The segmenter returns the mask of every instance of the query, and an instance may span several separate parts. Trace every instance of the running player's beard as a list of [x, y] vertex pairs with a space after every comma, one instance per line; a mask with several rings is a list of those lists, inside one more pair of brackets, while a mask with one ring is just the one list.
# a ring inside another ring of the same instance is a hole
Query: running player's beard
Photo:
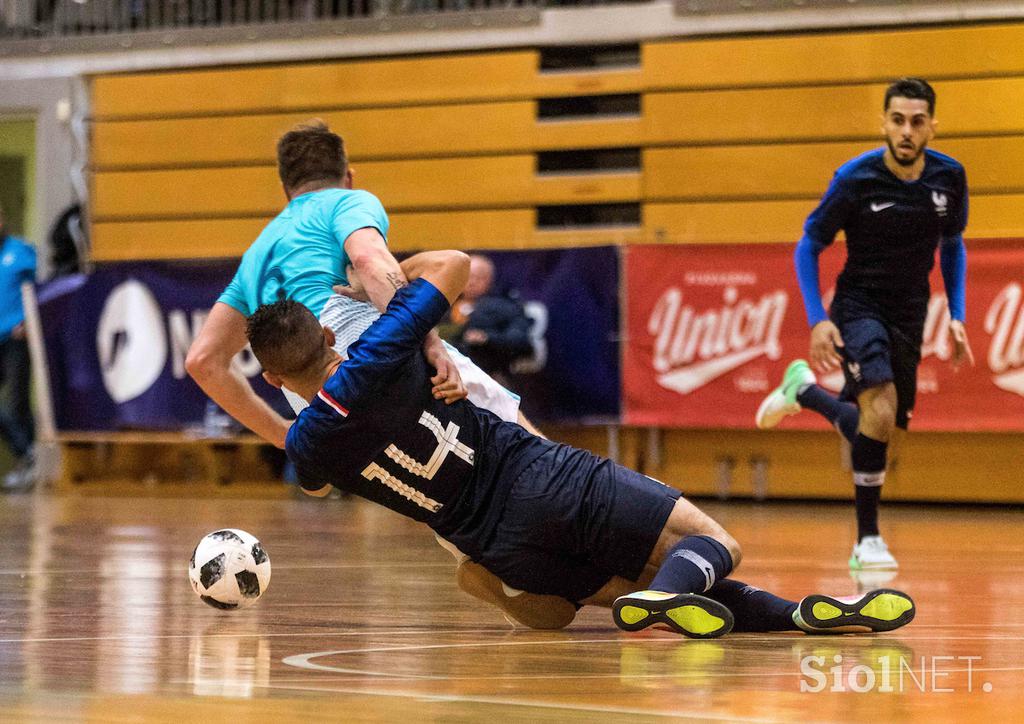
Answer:
[[902, 166], [910, 166], [915, 163], [924, 151], [926, 144], [922, 144], [920, 148], [917, 149], [915, 154], [911, 158], [907, 159], [902, 158], [897, 154], [898, 149], [887, 136], [886, 141], [892, 157], [896, 162], [898, 164]]

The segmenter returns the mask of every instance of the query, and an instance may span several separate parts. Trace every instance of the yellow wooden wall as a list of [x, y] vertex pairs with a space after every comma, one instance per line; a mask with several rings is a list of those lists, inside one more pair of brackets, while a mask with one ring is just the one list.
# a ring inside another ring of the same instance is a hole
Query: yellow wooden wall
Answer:
[[[393, 216], [392, 243], [397, 250], [440, 246], [521, 247], [603, 243], [780, 241], [794, 239], [837, 164], [879, 143], [880, 108], [886, 83], [895, 75], [918, 74], [935, 81], [941, 134], [935, 146], [961, 159], [969, 170], [972, 193], [971, 237], [1024, 236], [1024, 78], [1024, 25], [1009, 24], [890, 31], [653, 42], [642, 45], [639, 68], [544, 73], [536, 50], [104, 76], [93, 79], [92, 168], [92, 226], [95, 260], [238, 255], [283, 202], [274, 168], [274, 140], [296, 122], [321, 116], [346, 137], [359, 186], [375, 191]], [[536, 227], [535, 208], [538, 204], [641, 203], [641, 222], [633, 227], [548, 231]], [[642, 148], [641, 171], [609, 174], [537, 174], [537, 151], [614, 148]], [[547, 97], [639, 93], [640, 114], [591, 119], [537, 120], [538, 101]]]
[[[390, 242], [395, 251], [454, 246], [465, 248], [553, 247], [590, 244], [793, 241], [838, 164], [880, 143], [881, 105], [885, 86], [893, 77], [914, 74], [931, 79], [938, 93], [939, 136], [933, 146], [965, 162], [972, 193], [969, 238], [1024, 237], [1024, 24], [1001, 24], [921, 29], [666, 41], [643, 44], [637, 68], [544, 73], [536, 50], [104, 76], [92, 79], [91, 227], [95, 260], [238, 256], [284, 202], [274, 168], [274, 141], [292, 125], [315, 116], [325, 119], [346, 138], [358, 185], [378, 194], [393, 219]], [[848, 496], [848, 477], [838, 465], [833, 436], [821, 434], [671, 431], [666, 434], [664, 465], [651, 473], [712, 491], [719, 457], [769, 456], [773, 495]], [[1019, 479], [1019, 437], [980, 434], [956, 440], [963, 455], [948, 456], [949, 435], [912, 434], [888, 491], [893, 496], [1024, 501], [1024, 491], [992, 481]], [[547, 231], [536, 226], [538, 204], [638, 203], [642, 212], [637, 225]], [[641, 168], [633, 173], [538, 174], [537, 152], [622, 147], [640, 148]], [[594, 119], [538, 120], [538, 103], [547, 97], [639, 93], [640, 113]], [[568, 436], [600, 448], [599, 433], [561, 431]]]

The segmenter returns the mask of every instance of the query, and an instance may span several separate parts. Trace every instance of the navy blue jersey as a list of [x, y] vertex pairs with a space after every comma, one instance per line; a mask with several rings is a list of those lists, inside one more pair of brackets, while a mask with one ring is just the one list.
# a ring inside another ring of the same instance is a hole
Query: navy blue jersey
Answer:
[[396, 293], [387, 310], [348, 350], [349, 355], [291, 427], [285, 447], [307, 486], [315, 490], [328, 483], [361, 496], [428, 525], [471, 557], [476, 555], [496, 528], [507, 492], [518, 477], [540, 455], [558, 446], [463, 400], [449, 405], [432, 397], [430, 377], [433, 373], [420, 352], [423, 339], [449, 309], [446, 298], [429, 282], [421, 278]]
[[885, 165], [883, 148], [856, 157], [839, 168], [822, 200], [805, 224], [805, 236], [819, 249], [831, 244], [839, 230], [844, 230], [847, 247], [847, 260], [836, 286], [836, 298], [850, 296], [887, 314], [900, 314], [909, 319], [923, 319], [929, 295], [929, 276], [940, 240], [958, 238], [965, 228], [968, 214], [968, 195], [964, 167], [949, 156], [930, 150], [925, 150], [925, 164], [920, 179], [910, 182], [899, 180]]

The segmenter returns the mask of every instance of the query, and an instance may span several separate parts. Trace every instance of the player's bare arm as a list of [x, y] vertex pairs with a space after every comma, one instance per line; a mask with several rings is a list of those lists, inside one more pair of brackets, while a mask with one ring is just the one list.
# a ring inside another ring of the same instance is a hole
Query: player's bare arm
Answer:
[[190, 347], [186, 360], [186, 369], [203, 391], [230, 415], [265, 440], [279, 448], [284, 448], [285, 439], [290, 423], [279, 415], [253, 391], [247, 380], [232, 366], [232, 360], [246, 345], [246, 321], [241, 312], [226, 304], [218, 302], [213, 307], [197, 338]]
[[373, 305], [381, 312], [385, 311], [396, 290], [408, 283], [399, 263], [387, 248], [386, 241], [377, 229], [368, 227], [357, 230], [349, 235], [344, 242], [344, 249], [356, 271], [366, 296]]
[[975, 364], [975, 360], [971, 346], [968, 339], [964, 322], [954, 319], [950, 321], [949, 327], [950, 335], [953, 341], [954, 348], [951, 363], [954, 369], [959, 367], [966, 361], [972, 368]]
[[[352, 262], [358, 286], [360, 296], [364, 296], [381, 311], [384, 311], [396, 291], [408, 283], [408, 273], [387, 249], [386, 242], [377, 229], [363, 228], [352, 233], [345, 241], [345, 250]], [[456, 366], [450, 357], [436, 332], [430, 332], [424, 343], [424, 356], [436, 371], [436, 375], [432, 378], [434, 397], [450, 403], [466, 397], [467, 391]]]

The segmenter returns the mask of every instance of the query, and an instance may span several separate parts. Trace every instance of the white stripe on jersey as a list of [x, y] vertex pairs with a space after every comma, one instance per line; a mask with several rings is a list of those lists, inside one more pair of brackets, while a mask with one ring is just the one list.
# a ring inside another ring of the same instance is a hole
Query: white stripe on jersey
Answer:
[[321, 400], [327, 404], [339, 414], [343, 417], [348, 417], [349, 411], [338, 403], [328, 394], [324, 390], [320, 390], [317, 395]]

